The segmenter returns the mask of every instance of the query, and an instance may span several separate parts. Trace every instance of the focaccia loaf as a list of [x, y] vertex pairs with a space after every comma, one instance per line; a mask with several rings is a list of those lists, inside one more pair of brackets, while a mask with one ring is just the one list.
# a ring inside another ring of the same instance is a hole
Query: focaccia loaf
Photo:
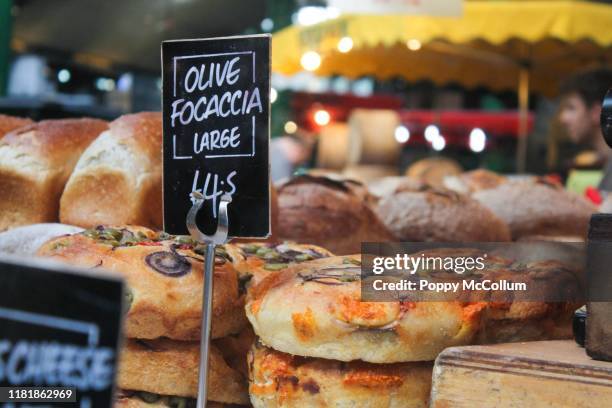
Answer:
[[[98, 268], [119, 274], [126, 279], [129, 288], [128, 307], [125, 323], [125, 333], [128, 338], [150, 339], [165, 337], [180, 340], [195, 340], [200, 338], [203, 285], [203, 251], [187, 237], [175, 237], [140, 227], [107, 228], [99, 227], [79, 234], [56, 238], [43, 245], [39, 251], [39, 255], [86, 268]], [[246, 324], [243, 296], [239, 294], [237, 273], [222, 246], [217, 248], [214, 275], [212, 337], [216, 338], [240, 331]]]
[[[170, 395], [197, 398], [200, 349], [199, 342], [182, 342], [163, 339], [149, 341], [129, 340], [122, 351], [118, 371], [118, 386], [125, 390], [144, 391], [160, 395]], [[240, 403], [244, 404], [248, 402], [246, 377], [228, 365], [217, 347], [213, 343], [210, 347], [209, 370], [209, 384], [208, 399], [226, 403]]]
[[89, 228], [99, 224], [114, 225], [134, 224], [160, 229], [162, 224], [161, 169], [161, 153], [162, 133], [161, 114], [151, 112], [144, 112], [135, 114], [125, 115], [110, 123], [109, 130], [101, 134], [82, 155], [66, 186], [60, 205], [60, 220], [65, 223]]
[[0, 141], [0, 214], [0, 231], [17, 226], [45, 222], [53, 222], [58, 220], [59, 200], [66, 183], [81, 154], [98, 135], [108, 127], [106, 122], [94, 119], [68, 119], [64, 120], [49, 120], [19, 128], [5, 135]]
[[428, 406], [432, 372], [432, 363], [420, 363], [372, 364], [358, 361], [347, 363], [331, 360], [295, 356], [276, 351], [256, 342], [249, 355], [249, 391], [252, 403], [255, 408], [274, 408], [279, 407], [296, 408], [343, 407], [365, 408], [370, 407], [409, 408], [424, 408]]

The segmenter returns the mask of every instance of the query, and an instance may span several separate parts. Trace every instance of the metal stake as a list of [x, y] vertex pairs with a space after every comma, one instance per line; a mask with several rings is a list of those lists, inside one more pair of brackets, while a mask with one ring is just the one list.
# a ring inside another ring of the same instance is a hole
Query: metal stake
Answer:
[[213, 280], [215, 255], [215, 246], [226, 242], [228, 233], [228, 218], [227, 207], [231, 200], [231, 196], [226, 194], [222, 196], [219, 211], [219, 220], [215, 234], [211, 236], [205, 234], [197, 228], [196, 220], [196, 216], [204, 202], [204, 196], [197, 192], [192, 192], [192, 197], [196, 200], [187, 215], [187, 227], [192, 237], [200, 242], [206, 243], [206, 249], [203, 276], [203, 290], [201, 332], [199, 373], [197, 405], [198, 408], [205, 408], [207, 403], [208, 376], [209, 349], [211, 333], [212, 309], [214, 278]]

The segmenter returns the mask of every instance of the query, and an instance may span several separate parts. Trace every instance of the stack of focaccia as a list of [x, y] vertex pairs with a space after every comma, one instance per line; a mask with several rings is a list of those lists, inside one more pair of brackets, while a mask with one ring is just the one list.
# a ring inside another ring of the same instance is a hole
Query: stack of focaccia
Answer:
[[[59, 237], [46, 242], [38, 251], [39, 255], [87, 268], [97, 269], [119, 274], [126, 280], [128, 288], [126, 295], [125, 341], [119, 364], [117, 406], [127, 407], [150, 406], [188, 407], [194, 405], [197, 397], [203, 281], [204, 246], [187, 237], [175, 236], [141, 227], [99, 227], [75, 234]], [[248, 325], [244, 309], [244, 287], [288, 268], [293, 264], [332, 255], [326, 249], [310, 245], [258, 243], [242, 243], [235, 245], [229, 244], [217, 247], [214, 270], [212, 339], [209, 367], [209, 401], [221, 404], [248, 405], [246, 355], [254, 339], [254, 334]]]
[[[410, 302], [406, 301], [361, 302], [361, 260], [359, 256], [340, 256], [305, 262], [264, 278], [248, 289], [246, 312], [258, 338], [249, 354], [249, 391], [253, 407], [376, 407], [397, 408], [426, 407], [429, 402], [433, 361], [445, 347], [460, 345], [571, 337], [571, 314], [575, 306], [568, 303], [520, 302], [498, 303], [493, 302], [439, 301]], [[566, 291], [577, 291], [579, 283], [574, 273], [560, 266], [545, 262], [523, 267], [528, 279], [534, 281], [544, 278]], [[502, 259], [492, 268], [491, 277], [496, 279], [512, 276], [517, 265]]]
[[[96, 268], [117, 273], [125, 278], [129, 290], [126, 295], [125, 340], [119, 363], [117, 406], [137, 407], [150, 404], [160, 406], [185, 407], [194, 405], [197, 394], [199, 363], [199, 346], [203, 285], [203, 247], [186, 237], [176, 237], [139, 227], [110, 228], [99, 227], [77, 234], [56, 238], [46, 243], [39, 251], [40, 255], [83, 267]], [[226, 404], [248, 404], [246, 365], [242, 363], [245, 352], [241, 345], [250, 342], [244, 310], [244, 297], [240, 293], [238, 275], [224, 247], [218, 247], [215, 258], [211, 357], [209, 367], [209, 400]]]

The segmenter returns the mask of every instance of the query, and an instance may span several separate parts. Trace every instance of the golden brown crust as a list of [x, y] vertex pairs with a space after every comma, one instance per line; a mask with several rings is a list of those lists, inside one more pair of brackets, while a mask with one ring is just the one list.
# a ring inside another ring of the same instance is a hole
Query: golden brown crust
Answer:
[[109, 131], [104, 133], [84, 152], [61, 197], [60, 218], [64, 223], [82, 226], [88, 228], [100, 224], [134, 224], [160, 228], [162, 223], [161, 192], [161, 151], [162, 135], [161, 114], [153, 112], [143, 112], [122, 116], [111, 123]]
[[249, 354], [249, 391], [254, 408], [299, 407], [373, 407], [406, 408], [427, 407], [431, 385], [432, 363], [372, 364], [355, 361], [348, 363], [330, 360], [298, 357], [276, 351], [256, 343]]
[[[117, 382], [119, 387], [128, 390], [145, 391], [161, 395], [170, 395], [197, 398], [200, 348], [199, 343], [174, 341], [165, 339], [159, 339], [150, 341], [142, 341], [128, 340], [121, 353]], [[215, 345], [211, 345], [209, 363], [209, 386], [208, 399], [220, 402], [244, 404], [248, 402], [246, 377], [236, 370], [232, 369], [225, 361], [221, 353]]]
[[472, 193], [477, 191], [495, 188], [508, 181], [506, 177], [491, 171], [484, 169], [478, 169], [466, 172], [461, 175], [445, 179], [444, 186], [459, 192], [466, 193]]
[[377, 210], [378, 215], [391, 231], [403, 241], [476, 242], [503, 241], [510, 241], [510, 233], [506, 224], [483, 205], [468, 196], [450, 190], [440, 189], [410, 183], [396, 188], [395, 193], [380, 200]]
[[444, 184], [444, 179], [449, 176], [454, 176], [460, 174], [462, 170], [461, 166], [454, 160], [447, 158], [430, 157], [430, 158], [421, 159], [414, 163], [406, 170], [405, 175], [410, 178], [423, 182], [431, 186], [441, 188]]
[[579, 195], [566, 191], [560, 185], [535, 178], [533, 180], [510, 182], [504, 183], [495, 188], [474, 192], [473, 197], [489, 209], [508, 224], [514, 239], [532, 235], [571, 235], [585, 238], [592, 213], [596, 212], [596, 207]]
[[[528, 282], [532, 292], [543, 298], [539, 301], [521, 301], [518, 293], [512, 292], [501, 302], [489, 301], [490, 297], [468, 298], [463, 301], [429, 301], [361, 302], [361, 293], [359, 257], [332, 257], [295, 265], [285, 271], [269, 276], [249, 289], [246, 306], [247, 316], [263, 343], [277, 350], [296, 355], [333, 359], [343, 361], [361, 360], [376, 363], [383, 363], [433, 360], [442, 349], [449, 346], [506, 341], [543, 340], [567, 336], [572, 311], [580, 305], [547, 301], [562, 291], [567, 296], [573, 294], [578, 297], [580, 284], [576, 272], [553, 261], [537, 261], [521, 266], [505, 258], [490, 256], [485, 263], [486, 267], [480, 274], [490, 280], [516, 279], [519, 273], [522, 282]], [[436, 251], [452, 256], [459, 256], [472, 249], [440, 249], [427, 252], [425, 256], [434, 256]], [[516, 330], [523, 322], [529, 330]]]
[[343, 361], [361, 360], [376, 363], [384, 363], [433, 360], [443, 348], [453, 345], [470, 344], [479, 327], [482, 305], [468, 305], [461, 302], [361, 302], [360, 267], [359, 256], [347, 257], [332, 257], [298, 264], [285, 271], [271, 275], [249, 290], [246, 307], [247, 315], [256, 333], [265, 344], [277, 350], [296, 355], [333, 359]]
[[0, 203], [0, 231], [16, 226], [35, 223], [57, 221], [60, 197], [65, 185], [81, 154], [98, 135], [108, 127], [106, 122], [94, 119], [67, 119], [65, 120], [49, 120], [21, 127], [5, 135], [0, 141], [0, 196], [5, 197]]
[[[125, 323], [125, 332], [127, 337], [149, 339], [164, 337], [180, 340], [194, 340], [200, 338], [200, 326], [203, 284], [203, 257], [184, 244], [177, 245], [176, 241], [172, 239], [161, 241], [146, 240], [132, 245], [113, 246], [106, 241], [90, 236], [97, 233], [94, 229], [83, 233], [53, 239], [42, 246], [39, 251], [39, 255], [86, 268], [99, 268], [120, 274], [125, 278], [131, 291], [132, 301]], [[243, 307], [244, 301], [238, 290], [238, 279], [237, 274], [230, 261], [219, 257], [214, 272], [213, 314], [212, 335], [216, 338], [240, 331], [246, 324]], [[151, 264], [153, 259], [159, 259], [161, 263], [169, 260], [180, 267], [180, 274], [171, 276], [158, 272]], [[113, 229], [118, 234], [135, 234], [139, 231], [149, 237], [156, 237], [156, 233], [145, 228], [124, 227]], [[101, 235], [106, 236], [102, 229]]]
[[303, 243], [318, 245], [328, 249], [335, 254], [345, 254], [356, 253], [361, 250], [361, 242], [374, 242], [395, 241], [396, 239], [380, 221], [364, 197], [361, 189], [355, 190], [349, 183], [322, 177], [300, 176], [292, 179], [278, 187], [280, 220], [279, 234], [282, 239], [293, 240]]
[[7, 133], [24, 126], [30, 125], [35, 122], [27, 118], [16, 117], [8, 115], [0, 114], [0, 139]]

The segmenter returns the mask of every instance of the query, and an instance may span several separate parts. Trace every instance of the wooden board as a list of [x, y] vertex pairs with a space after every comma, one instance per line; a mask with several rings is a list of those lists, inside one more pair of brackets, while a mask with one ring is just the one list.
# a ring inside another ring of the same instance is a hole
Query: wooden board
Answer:
[[455, 347], [447, 349], [440, 354], [435, 363], [430, 408], [516, 407], [601, 407], [612, 406], [612, 363], [593, 360], [587, 356], [584, 349], [579, 347], [571, 339], [566, 341], [550, 341], [479, 346]]

